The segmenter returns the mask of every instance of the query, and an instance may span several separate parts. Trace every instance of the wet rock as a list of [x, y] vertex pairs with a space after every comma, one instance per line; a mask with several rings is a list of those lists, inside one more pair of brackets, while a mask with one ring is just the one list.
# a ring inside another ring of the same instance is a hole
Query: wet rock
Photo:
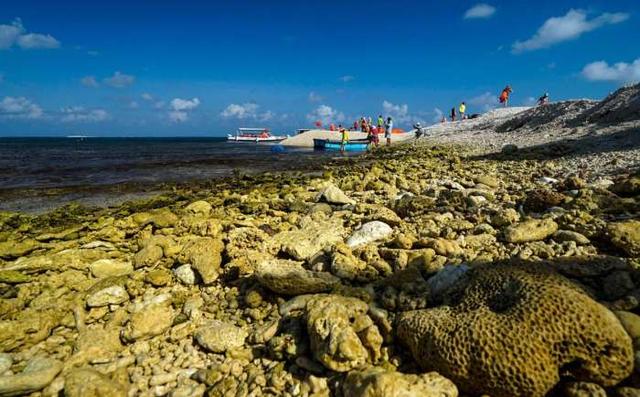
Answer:
[[[454, 382], [462, 390], [471, 394], [489, 394], [493, 396], [544, 395], [559, 381], [560, 367], [576, 380], [612, 386], [628, 376], [633, 369], [633, 351], [629, 337], [615, 315], [593, 300], [572, 283], [543, 266], [498, 264], [479, 266], [467, 272], [445, 297], [445, 305], [436, 308], [403, 313], [398, 319], [398, 338], [410, 348], [414, 357], [424, 369], [437, 371]], [[577, 356], [581, 357], [575, 367], [565, 365]]]
[[111, 305], [118, 305], [125, 302], [129, 300], [129, 295], [123, 287], [118, 285], [115, 285], [110, 287], [102, 289], [94, 293], [87, 297], [87, 306], [92, 307], [99, 307]]
[[199, 345], [209, 351], [215, 353], [223, 353], [230, 349], [231, 349], [243, 346], [244, 342], [248, 335], [245, 330], [232, 324], [217, 320], [214, 320], [205, 326], [197, 330], [195, 334], [195, 338]]
[[566, 384], [562, 387], [566, 397], [607, 397], [605, 390], [600, 386], [594, 383], [584, 382], [570, 382]]
[[106, 376], [92, 369], [86, 368], [72, 369], [65, 377], [64, 390], [65, 397], [123, 397], [127, 396], [126, 389]]
[[294, 259], [299, 260], [307, 260], [311, 258], [322, 250], [343, 241], [344, 229], [340, 219], [331, 219], [327, 221], [316, 221], [310, 218], [304, 218], [301, 222], [300, 228], [289, 231], [282, 232], [273, 237], [273, 242], [281, 247], [281, 251], [289, 255]]
[[13, 284], [20, 284], [32, 281], [31, 277], [18, 271], [10, 270], [0, 270], [0, 283]]
[[608, 224], [607, 229], [612, 243], [620, 249], [630, 256], [640, 256], [640, 221], [636, 220], [627, 220], [629, 221], [617, 222]]
[[341, 281], [330, 273], [311, 271], [303, 268], [301, 263], [287, 260], [272, 260], [263, 262], [259, 265], [256, 271], [256, 276], [260, 284], [279, 294], [288, 295], [297, 295], [313, 293], [326, 292], [330, 290]]
[[222, 260], [222, 253], [224, 249], [224, 244], [222, 240], [209, 237], [200, 237], [190, 241], [185, 245], [178, 258], [179, 262], [185, 264], [190, 264], [195, 271], [199, 274], [204, 284], [210, 284], [218, 278], [221, 271], [220, 267]]
[[628, 178], [624, 179], [614, 184], [609, 189], [616, 194], [623, 197], [630, 197], [640, 195], [640, 176], [635, 176]]
[[347, 241], [347, 245], [352, 248], [388, 238], [393, 233], [393, 229], [385, 223], [378, 221], [372, 221], [366, 223], [352, 234]]
[[171, 272], [164, 268], [161, 268], [150, 271], [145, 277], [145, 281], [156, 287], [160, 287], [168, 285], [172, 281], [172, 277]]
[[41, 390], [51, 383], [56, 376], [62, 369], [62, 363], [54, 359], [40, 357], [36, 357], [29, 361], [23, 371], [15, 375], [4, 376], [0, 376], [0, 396], [17, 396], [32, 393]]
[[616, 311], [614, 312], [622, 324], [622, 325], [629, 335], [633, 340], [640, 338], [640, 318], [637, 314], [625, 311]]
[[625, 271], [616, 271], [603, 278], [603, 291], [607, 300], [615, 300], [623, 297], [635, 287], [632, 279], [629, 273]]
[[498, 188], [500, 183], [499, 179], [494, 177], [490, 175], [480, 175], [475, 178], [475, 182], [481, 184], [485, 185], [492, 188]]
[[449, 380], [434, 372], [418, 375], [408, 374], [392, 371], [379, 367], [372, 367], [362, 371], [353, 371], [348, 374], [343, 384], [343, 392], [345, 396], [354, 397], [401, 397], [410, 396], [433, 397], [458, 397], [458, 391], [455, 385]]
[[553, 239], [560, 242], [572, 241], [579, 245], [585, 245], [590, 244], [590, 240], [582, 234], [574, 231], [564, 230], [559, 230], [553, 234]]
[[316, 295], [306, 303], [305, 317], [312, 350], [315, 358], [326, 367], [334, 371], [343, 372], [362, 367], [368, 363], [376, 363], [380, 357], [380, 350], [383, 340], [377, 328], [367, 313], [368, 305], [359, 299], [334, 295]]
[[189, 264], [188, 264], [177, 267], [174, 271], [174, 273], [179, 281], [186, 285], [194, 285], [196, 281], [196, 276], [193, 270]]
[[134, 257], [134, 264], [136, 269], [143, 267], [156, 265], [155, 264], [163, 258], [163, 252], [162, 248], [156, 245], [150, 245], [139, 250]]
[[27, 240], [17, 241], [12, 240], [0, 242], [0, 259], [13, 259], [21, 257], [26, 255], [36, 250], [42, 246], [40, 242], [30, 239], [25, 239]]
[[495, 215], [491, 217], [491, 223], [493, 226], [500, 227], [512, 225], [520, 220], [520, 215], [515, 209], [511, 208], [506, 209], [499, 212]]
[[360, 277], [360, 276], [367, 267], [367, 263], [356, 257], [351, 250], [346, 244], [340, 243], [333, 248], [331, 256], [331, 273], [342, 279], [350, 280], [354, 280]]
[[188, 212], [198, 216], [207, 217], [209, 216], [212, 210], [211, 204], [205, 201], [201, 200], [200, 201], [196, 201], [188, 205], [184, 210]]
[[557, 223], [550, 219], [546, 218], [544, 219], [533, 219], [521, 222], [517, 224], [504, 229], [504, 237], [507, 242], [514, 243], [519, 243], [537, 241], [543, 240], [556, 232], [558, 229]]
[[138, 311], [131, 314], [129, 321], [124, 328], [122, 332], [122, 336], [125, 341], [130, 342], [137, 340], [150, 338], [163, 333], [171, 327], [173, 321], [174, 315], [173, 311], [169, 305], [165, 303], [160, 303], [156, 304], [152, 304], [143, 307]]
[[132, 264], [128, 262], [124, 262], [119, 260], [113, 259], [106, 259], [101, 259], [90, 264], [89, 268], [93, 276], [97, 278], [111, 277], [115, 277], [127, 275], [131, 274], [134, 270]]
[[355, 200], [350, 198], [341, 190], [333, 184], [329, 184], [321, 193], [318, 200], [324, 201], [330, 204], [342, 205], [347, 204], [355, 204]]
[[523, 206], [524, 210], [528, 212], [542, 212], [548, 209], [548, 208], [557, 206], [563, 203], [565, 199], [565, 195], [548, 189], [538, 189], [527, 193]]
[[162, 208], [157, 210], [153, 210], [149, 212], [143, 212], [135, 214], [132, 216], [133, 221], [141, 227], [151, 224], [158, 228], [165, 228], [174, 226], [178, 221], [178, 217], [167, 208]]

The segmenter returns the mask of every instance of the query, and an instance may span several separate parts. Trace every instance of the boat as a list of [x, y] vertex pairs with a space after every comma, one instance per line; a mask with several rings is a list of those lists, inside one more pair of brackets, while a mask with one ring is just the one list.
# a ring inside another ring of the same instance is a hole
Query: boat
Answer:
[[233, 142], [248, 142], [252, 143], [273, 142], [279, 142], [284, 140], [288, 138], [288, 136], [281, 136], [271, 135], [270, 131], [266, 128], [239, 128], [234, 136], [228, 133], [227, 140]]
[[[314, 150], [337, 151], [341, 151], [343, 146], [341, 140], [321, 139], [314, 139]], [[368, 139], [356, 139], [347, 141], [344, 145], [344, 151], [366, 151], [370, 142]]]

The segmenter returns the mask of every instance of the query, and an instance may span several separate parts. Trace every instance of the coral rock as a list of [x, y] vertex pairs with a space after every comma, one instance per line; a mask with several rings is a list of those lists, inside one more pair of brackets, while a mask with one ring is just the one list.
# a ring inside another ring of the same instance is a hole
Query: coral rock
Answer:
[[553, 220], [544, 218], [546, 219], [533, 219], [522, 222], [512, 226], [507, 227], [504, 231], [504, 236], [506, 241], [512, 243], [519, 243], [543, 240], [553, 234], [558, 230], [558, 225]]
[[0, 396], [17, 396], [32, 393], [42, 389], [52, 382], [55, 377], [62, 369], [62, 363], [56, 360], [48, 358], [33, 358], [27, 364], [24, 370], [20, 374], [5, 376], [0, 376]]
[[368, 305], [359, 299], [334, 295], [316, 295], [306, 303], [306, 315], [307, 329], [311, 342], [311, 348], [316, 359], [326, 367], [334, 371], [343, 372], [362, 367], [369, 363], [375, 363], [381, 356], [380, 350], [383, 340], [377, 328], [371, 318], [367, 315]]
[[468, 272], [449, 292], [445, 300], [446, 306], [404, 313], [398, 318], [398, 336], [411, 350], [416, 360], [427, 370], [434, 370], [453, 381], [460, 389], [473, 394], [485, 393], [495, 397], [506, 396], [544, 396], [560, 379], [561, 374], [573, 376], [577, 380], [612, 386], [626, 378], [633, 370], [633, 352], [631, 340], [614, 314], [588, 296], [574, 284], [543, 265], [496, 264], [476, 267]]
[[352, 234], [347, 241], [347, 245], [353, 248], [370, 243], [375, 241], [382, 240], [388, 237], [393, 233], [393, 229], [385, 223], [378, 221], [372, 221], [366, 223], [359, 229]]
[[432, 397], [458, 397], [458, 392], [456, 386], [449, 380], [435, 372], [418, 375], [389, 371], [383, 368], [377, 367], [373, 367], [362, 371], [353, 371], [349, 373], [343, 385], [343, 392], [345, 396], [354, 397], [404, 397], [409, 396]]
[[636, 220], [630, 220], [628, 221], [618, 222], [609, 224], [607, 227], [611, 241], [614, 245], [622, 250], [630, 256], [640, 256], [640, 221]]
[[214, 353], [223, 353], [228, 350], [242, 346], [247, 336], [247, 332], [240, 328], [232, 324], [217, 320], [213, 320], [210, 324], [197, 330], [195, 334], [195, 338], [200, 346]]
[[297, 295], [313, 293], [326, 292], [330, 290], [341, 281], [330, 273], [305, 270], [299, 262], [283, 260], [273, 260], [263, 262], [258, 267], [256, 273], [256, 277], [261, 284], [273, 291], [280, 294], [289, 295]]

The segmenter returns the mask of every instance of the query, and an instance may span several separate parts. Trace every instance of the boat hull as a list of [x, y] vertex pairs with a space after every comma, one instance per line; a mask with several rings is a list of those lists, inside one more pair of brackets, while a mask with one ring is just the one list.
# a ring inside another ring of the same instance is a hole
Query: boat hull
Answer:
[[[342, 142], [338, 140], [320, 139], [314, 139], [314, 150], [336, 151], [340, 151], [343, 147]], [[369, 141], [367, 140], [351, 140], [344, 144], [344, 151], [365, 151], [368, 149]]]
[[234, 136], [228, 135], [227, 141], [231, 142], [246, 143], [271, 143], [280, 142], [286, 139], [288, 137], [280, 136], [273, 136], [264, 138], [258, 137], [248, 137]]

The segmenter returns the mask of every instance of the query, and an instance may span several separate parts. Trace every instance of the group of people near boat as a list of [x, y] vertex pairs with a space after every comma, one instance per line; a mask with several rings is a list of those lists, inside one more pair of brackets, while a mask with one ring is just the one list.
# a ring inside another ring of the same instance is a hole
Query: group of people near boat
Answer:
[[330, 124], [329, 129], [331, 131], [339, 131], [341, 134], [341, 150], [344, 151], [346, 145], [349, 141], [349, 131], [358, 131], [367, 133], [367, 141], [372, 145], [379, 146], [379, 134], [384, 134], [387, 146], [391, 144], [391, 138], [393, 130], [393, 119], [390, 115], [386, 119], [381, 115], [379, 115], [375, 123], [373, 121], [371, 117], [362, 117], [354, 122], [352, 128], [344, 128], [341, 124], [336, 128], [334, 124]]

